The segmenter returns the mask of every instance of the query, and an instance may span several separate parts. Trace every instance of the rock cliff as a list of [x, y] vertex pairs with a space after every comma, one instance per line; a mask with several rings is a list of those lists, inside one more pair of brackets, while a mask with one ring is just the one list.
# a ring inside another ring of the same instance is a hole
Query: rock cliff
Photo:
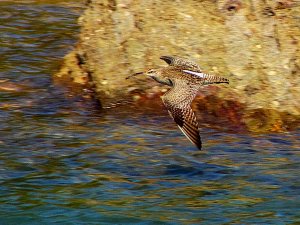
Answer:
[[98, 98], [104, 107], [118, 100], [131, 98], [141, 104], [154, 96], [160, 96], [167, 88], [145, 78], [125, 80], [126, 76], [143, 70], [167, 65], [158, 58], [162, 55], [175, 55], [188, 58], [198, 63], [205, 72], [223, 76], [231, 80], [230, 85], [205, 87], [200, 92], [194, 103], [194, 107], [201, 115], [203, 119], [209, 114], [225, 118], [231, 123], [255, 131], [284, 131], [298, 125], [300, 114], [300, 4], [297, 0], [252, 0], [248, 1], [230, 0], [169, 0], [163, 1], [155, 0], [151, 1], [139, 0], [88, 0], [87, 8], [79, 20], [81, 31], [78, 43], [75, 49], [65, 57], [65, 62], [57, 77], [70, 77], [73, 82], [81, 84], [92, 84]]

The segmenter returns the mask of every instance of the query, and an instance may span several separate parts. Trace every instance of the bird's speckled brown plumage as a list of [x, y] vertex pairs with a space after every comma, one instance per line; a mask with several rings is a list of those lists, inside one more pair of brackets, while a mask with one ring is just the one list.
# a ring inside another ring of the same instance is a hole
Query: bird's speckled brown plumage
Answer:
[[[199, 66], [195, 63], [183, 58], [170, 56], [161, 56], [160, 58], [170, 65], [167, 67], [156, 69], [151, 69], [145, 72], [144, 73], [158, 82], [173, 87], [162, 96], [162, 100], [169, 112], [169, 113], [180, 129], [192, 143], [193, 143], [200, 149], [202, 148], [202, 144], [196, 117], [191, 107], [191, 104], [197, 93], [202, 85], [217, 83], [229, 83], [228, 79], [208, 74], [203, 73]], [[131, 76], [137, 75], [142, 73], [137, 73]]]

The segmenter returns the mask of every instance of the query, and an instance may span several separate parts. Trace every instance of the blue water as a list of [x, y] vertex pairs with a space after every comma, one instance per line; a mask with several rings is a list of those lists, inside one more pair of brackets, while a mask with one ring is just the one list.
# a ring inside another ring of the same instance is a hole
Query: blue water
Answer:
[[300, 224], [300, 196], [299, 167], [300, 157], [299, 148], [300, 130], [275, 134], [258, 134], [210, 129], [210, 125], [201, 121], [201, 131], [204, 144], [204, 151], [197, 151], [180, 132], [161, 106], [161, 113], [151, 113], [151, 109], [136, 111], [130, 106], [121, 106], [116, 110], [101, 110], [92, 100], [77, 96], [67, 89], [52, 82], [51, 75], [58, 71], [63, 56], [72, 49], [79, 31], [76, 21], [82, 9], [75, 1], [50, 3], [10, 1], [0, 3], [1, 12], [0, 17], [0, 50], [1, 54], [0, 87], [0, 224], [165, 224]]

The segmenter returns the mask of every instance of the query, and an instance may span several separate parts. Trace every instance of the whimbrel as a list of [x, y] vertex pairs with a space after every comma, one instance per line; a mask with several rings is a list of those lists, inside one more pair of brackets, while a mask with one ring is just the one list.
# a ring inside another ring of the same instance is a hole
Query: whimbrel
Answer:
[[201, 150], [202, 146], [201, 137], [200, 138], [198, 123], [195, 115], [191, 107], [191, 104], [201, 86], [210, 84], [223, 83], [229, 83], [228, 79], [217, 76], [204, 73], [197, 64], [189, 60], [183, 58], [170, 56], [161, 56], [160, 58], [169, 64], [170, 66], [156, 69], [151, 69], [145, 72], [136, 73], [126, 78], [126, 79], [140, 74], [144, 74], [152, 78], [159, 83], [172, 87], [161, 98], [169, 113], [185, 136]]

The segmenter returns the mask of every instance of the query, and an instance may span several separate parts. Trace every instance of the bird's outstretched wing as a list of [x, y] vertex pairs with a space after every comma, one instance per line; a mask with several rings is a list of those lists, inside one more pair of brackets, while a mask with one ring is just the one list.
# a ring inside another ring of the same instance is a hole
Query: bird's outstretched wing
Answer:
[[191, 142], [193, 143], [201, 150], [202, 145], [201, 138], [199, 132], [198, 124], [197, 119], [190, 105], [196, 95], [198, 91], [199, 87], [198, 85], [187, 85], [184, 81], [178, 80], [172, 80], [174, 85], [162, 98], [164, 104], [168, 110], [171, 116], [177, 124], [180, 129]]
[[175, 56], [162, 56], [159, 58], [163, 60], [171, 66], [174, 66], [181, 67], [181, 69], [191, 70], [197, 72], [201, 72], [201, 69], [198, 64], [195, 63], [191, 61], [190, 60]]

